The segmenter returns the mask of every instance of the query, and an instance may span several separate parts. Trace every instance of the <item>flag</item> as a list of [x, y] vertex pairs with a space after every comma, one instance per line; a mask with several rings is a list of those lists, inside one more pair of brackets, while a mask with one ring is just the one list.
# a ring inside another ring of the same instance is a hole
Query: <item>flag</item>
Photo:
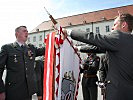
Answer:
[[63, 39], [63, 34], [62, 29], [63, 28], [59, 27], [58, 31], [50, 33], [47, 37], [46, 43], [45, 58], [44, 71], [43, 96], [43, 100], [76, 100], [78, 92], [78, 86], [80, 79], [80, 73], [79, 75], [80, 70], [79, 68], [80, 62], [80, 58], [78, 54], [77, 53], [69, 40], [70, 39]]
[[51, 32], [53, 33], [48, 34], [46, 43], [45, 56], [44, 70], [44, 74], [43, 87], [43, 100], [52, 100], [53, 94], [53, 88], [52, 90], [53, 86], [53, 72], [54, 58], [54, 46], [55, 36], [55, 32]]

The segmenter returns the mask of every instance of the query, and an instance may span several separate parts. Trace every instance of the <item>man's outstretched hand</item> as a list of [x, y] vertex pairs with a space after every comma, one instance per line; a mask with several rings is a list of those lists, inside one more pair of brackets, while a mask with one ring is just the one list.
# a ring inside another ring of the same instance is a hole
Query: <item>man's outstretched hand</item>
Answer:
[[67, 37], [67, 31], [68, 30], [64, 29], [62, 30], [64, 34], [62, 35], [64, 35], [64, 39], [68, 38]]

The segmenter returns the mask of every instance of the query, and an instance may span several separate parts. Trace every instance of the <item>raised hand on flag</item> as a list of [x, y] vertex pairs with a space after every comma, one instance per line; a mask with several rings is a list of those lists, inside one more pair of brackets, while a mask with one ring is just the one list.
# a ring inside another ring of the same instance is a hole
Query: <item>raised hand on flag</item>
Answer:
[[64, 29], [62, 30], [64, 34], [64, 38], [67, 38], [67, 36], [70, 36], [72, 30], [68, 30]]
[[63, 30], [62, 30], [64, 34], [62, 35], [64, 35], [64, 39], [67, 38], [67, 30], [63, 28]]

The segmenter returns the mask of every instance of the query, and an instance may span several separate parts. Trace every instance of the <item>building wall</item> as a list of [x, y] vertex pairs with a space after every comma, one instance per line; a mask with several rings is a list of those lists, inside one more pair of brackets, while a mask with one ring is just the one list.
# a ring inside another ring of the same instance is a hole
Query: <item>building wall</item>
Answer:
[[[99, 33], [105, 35], [105, 34], [109, 34], [111, 31], [112, 25], [113, 27], [113, 20], [109, 20], [111, 21], [103, 21], [95, 23], [94, 22], [92, 26], [92, 22], [91, 24], [84, 24], [70, 27], [66, 28], [68, 29], [75, 30], [86, 31], [86, 33], [88, 28], [91, 30], [88, 32], [92, 32], [96, 33], [96, 27], [99, 27]], [[85, 44], [80, 42], [73, 40], [71, 41], [73, 41], [75, 45], [82, 45], [83, 44], [83, 45]], [[106, 32], [106, 26], [109, 26], [109, 30], [111, 30], [108, 32]]]
[[[109, 20], [111, 21], [103, 21], [95, 23], [94, 22], [92, 26], [92, 23], [88, 24], [76, 25], [74, 26], [72, 25], [68, 27], [66, 27], [66, 29], [77, 30], [82, 31], [86, 31], [86, 33], [88, 28], [90, 30], [87, 32], [92, 32], [92, 30], [95, 34], [96, 32], [96, 27], [99, 27], [99, 30], [100, 34], [109, 34], [110, 33], [111, 29], [111, 28], [113, 24], [113, 20]], [[41, 43], [43, 46], [44, 42], [44, 39], [48, 33], [52, 32], [52, 30], [48, 30], [46, 31], [41, 32], [37, 32], [30, 34], [29, 35], [30, 41], [28, 38], [28, 41], [26, 42], [33, 44], [38, 47], [40, 47]], [[85, 44], [77, 41], [72, 40], [75, 46], [76, 45], [80, 45]], [[106, 26], [109, 26], [109, 30], [110, 30], [109, 32], [106, 32]], [[40, 40], [40, 36], [42, 36], [42, 40]], [[34, 41], [34, 39], [36, 36], [36, 41]], [[69, 38], [70, 40], [72, 39], [70, 38]]]
[[36, 32], [38, 33], [29, 34], [28, 38], [27, 43], [30, 43], [38, 47], [42, 47], [44, 44], [45, 32]]
[[[92, 26], [92, 23], [88, 24], [76, 25], [74, 26], [72, 25], [68, 27], [65, 27], [65, 29], [76, 30], [82, 31], [86, 31], [86, 33], [88, 28], [89, 28], [89, 32], [90, 32], [94, 31], [92, 32], [96, 33], [96, 27], [99, 27], [99, 33], [104, 35], [105, 34], [109, 34], [110, 33], [113, 24], [113, 20], [108, 20], [110, 21], [103, 21], [95, 23], [94, 22]], [[35, 46], [40, 47], [40, 44], [44, 44], [44, 39], [46, 36], [48, 34], [54, 30], [48, 30], [44, 32], [38, 32], [30, 34], [29, 33], [30, 41], [28, 43], [34, 44]], [[68, 37], [70, 41], [72, 41], [74, 45], [78, 46], [82, 46], [87, 44], [77, 41], [73, 40], [69, 37]], [[84, 59], [86, 58], [86, 53], [80, 53], [81, 58]], [[106, 26], [109, 26], [109, 30], [110, 30], [109, 32], [106, 32]], [[42, 37], [42, 41], [39, 40], [39, 37], [42, 35], [43, 39]], [[36, 37], [36, 41], [34, 43], [33, 38]]]

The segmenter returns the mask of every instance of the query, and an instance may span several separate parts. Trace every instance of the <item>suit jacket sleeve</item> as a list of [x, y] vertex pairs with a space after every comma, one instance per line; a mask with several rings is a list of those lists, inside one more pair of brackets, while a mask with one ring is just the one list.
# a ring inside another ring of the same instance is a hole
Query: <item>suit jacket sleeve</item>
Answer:
[[43, 56], [45, 53], [45, 47], [39, 48], [35, 47], [36, 49], [36, 56]]
[[5, 68], [7, 57], [6, 46], [2, 46], [1, 48], [0, 55], [0, 93], [5, 91], [4, 83], [2, 79], [3, 73], [3, 72]]
[[45, 53], [45, 46], [40, 48], [33, 46], [35, 45], [29, 44], [28, 45], [31, 49], [35, 50], [36, 57], [39, 56], [43, 56]]
[[106, 60], [105, 55], [102, 55], [101, 57], [99, 69], [99, 75], [100, 81], [104, 82], [106, 78], [107, 70], [106, 66], [107, 68], [107, 64]]
[[91, 46], [83, 46], [80, 48], [80, 52], [85, 53], [104, 53], [107, 52], [103, 49], [99, 47], [93, 46], [89, 47]]
[[88, 33], [81, 31], [74, 31], [74, 29], [71, 33], [71, 35], [70, 35], [72, 39], [74, 39], [85, 43], [97, 46], [109, 51], [109, 50], [112, 51], [117, 51], [118, 50], [119, 40], [118, 41], [119, 37], [119, 33], [118, 35], [119, 32], [116, 31], [108, 35], [95, 34], [91, 32], [92, 33]]

